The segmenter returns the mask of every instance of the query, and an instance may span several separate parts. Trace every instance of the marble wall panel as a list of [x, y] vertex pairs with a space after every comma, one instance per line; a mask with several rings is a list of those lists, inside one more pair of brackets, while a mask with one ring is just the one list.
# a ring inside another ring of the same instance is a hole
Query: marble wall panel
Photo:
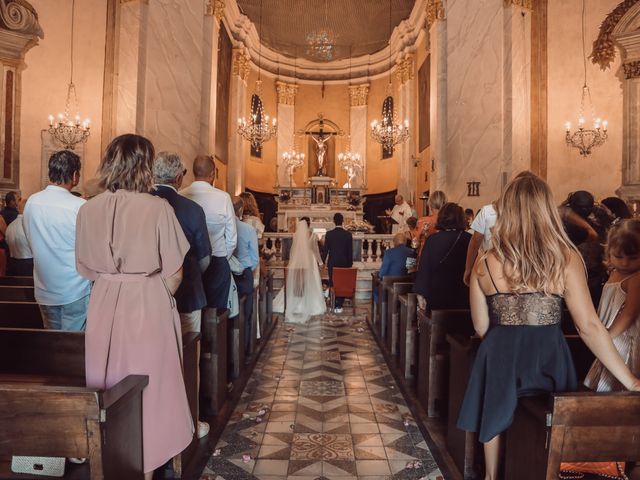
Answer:
[[364, 166], [363, 171], [358, 174], [352, 183], [352, 186], [359, 187], [366, 184], [367, 174], [366, 168], [367, 164], [367, 159], [366, 150], [368, 129], [367, 116], [367, 105], [352, 106], [350, 110], [350, 124], [351, 146], [351, 151], [360, 155]]
[[[277, 110], [278, 129], [276, 142], [277, 146], [276, 162], [277, 166], [277, 179], [279, 185], [289, 185], [290, 181], [286, 166], [283, 161], [282, 156], [285, 152], [290, 151], [294, 148], [294, 116], [295, 106], [282, 103], [278, 103]], [[299, 167], [303, 169], [304, 167]]]

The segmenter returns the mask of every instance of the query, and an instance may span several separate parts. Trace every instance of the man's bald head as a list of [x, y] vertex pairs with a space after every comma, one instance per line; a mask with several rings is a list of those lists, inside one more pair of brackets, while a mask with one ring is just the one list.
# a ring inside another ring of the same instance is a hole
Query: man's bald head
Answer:
[[406, 241], [406, 237], [404, 233], [398, 233], [394, 236], [393, 241], [393, 243], [395, 247], [399, 246], [405, 243]]
[[194, 159], [193, 164], [193, 172], [195, 180], [202, 181], [206, 181], [210, 183], [214, 180], [215, 174], [215, 166], [213, 158], [211, 156], [203, 155], [199, 155]]

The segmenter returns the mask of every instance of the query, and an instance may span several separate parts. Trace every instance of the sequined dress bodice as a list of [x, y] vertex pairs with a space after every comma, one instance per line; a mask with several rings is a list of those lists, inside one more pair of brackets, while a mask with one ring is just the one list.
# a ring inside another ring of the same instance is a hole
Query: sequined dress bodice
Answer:
[[541, 292], [516, 294], [512, 293], [497, 293], [487, 297], [490, 321], [492, 325], [506, 325], [515, 326], [519, 325], [540, 326], [560, 324], [562, 315], [562, 306], [563, 298], [557, 295], [547, 295]]

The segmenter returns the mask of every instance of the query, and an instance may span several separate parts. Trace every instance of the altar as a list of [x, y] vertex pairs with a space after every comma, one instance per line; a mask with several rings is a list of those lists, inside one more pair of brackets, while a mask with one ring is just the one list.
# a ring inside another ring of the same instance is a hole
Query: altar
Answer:
[[307, 185], [300, 187], [276, 187], [278, 208], [277, 217], [278, 232], [295, 232], [295, 226], [301, 217], [309, 217], [311, 221], [311, 228], [318, 230], [329, 230], [334, 228], [333, 217], [335, 213], [342, 213], [345, 226], [355, 223], [363, 222], [363, 208], [365, 188], [337, 188], [334, 179], [326, 176], [314, 176], [307, 181]]

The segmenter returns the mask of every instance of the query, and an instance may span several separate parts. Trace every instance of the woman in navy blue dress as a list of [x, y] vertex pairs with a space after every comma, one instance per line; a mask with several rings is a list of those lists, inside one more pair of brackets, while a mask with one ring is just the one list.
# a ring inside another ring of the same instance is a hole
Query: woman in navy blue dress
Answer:
[[573, 391], [578, 387], [571, 355], [560, 326], [563, 298], [570, 311], [581, 338], [612, 374], [629, 390], [640, 390], [640, 382], [631, 373], [622, 360], [594, 309], [589, 295], [584, 264], [580, 255], [565, 233], [549, 187], [543, 180], [528, 172], [517, 176], [506, 188], [498, 203], [498, 220], [492, 231], [492, 248], [478, 259], [472, 273], [470, 287], [470, 303], [475, 331], [483, 339], [476, 357], [459, 416], [458, 427], [467, 431], [477, 432], [485, 450], [486, 480], [496, 480], [499, 464], [500, 436], [511, 424], [519, 397], [547, 392]]

